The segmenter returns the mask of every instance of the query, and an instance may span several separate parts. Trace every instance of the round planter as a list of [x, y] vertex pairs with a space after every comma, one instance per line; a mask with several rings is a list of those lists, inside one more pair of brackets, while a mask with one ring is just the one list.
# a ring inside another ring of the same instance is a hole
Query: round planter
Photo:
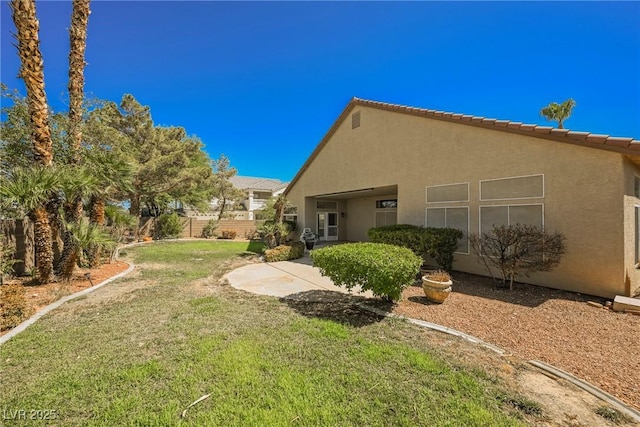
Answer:
[[429, 300], [433, 302], [440, 303], [444, 302], [451, 292], [452, 281], [442, 282], [434, 281], [426, 278], [426, 276], [423, 276], [422, 281], [422, 285], [425, 295]]

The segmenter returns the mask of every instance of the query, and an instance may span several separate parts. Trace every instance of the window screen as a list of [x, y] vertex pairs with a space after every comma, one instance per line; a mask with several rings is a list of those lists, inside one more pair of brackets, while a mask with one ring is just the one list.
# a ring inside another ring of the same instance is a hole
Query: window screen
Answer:
[[335, 201], [326, 201], [318, 200], [317, 203], [317, 209], [330, 210], [337, 210], [337, 202]]
[[445, 202], [468, 201], [469, 189], [468, 183], [464, 183], [460, 184], [456, 184], [426, 187], [426, 199], [427, 203], [441, 202]]
[[535, 176], [508, 178], [495, 180], [481, 181], [480, 188], [481, 200], [517, 199], [522, 198], [535, 198], [544, 197], [544, 179], [543, 175], [535, 175]]
[[480, 209], [480, 233], [486, 233], [491, 232], [493, 226], [510, 225], [514, 225], [519, 224], [536, 226], [542, 228], [543, 226], [543, 205], [507, 205], [505, 206], [482, 206]]
[[463, 237], [458, 243], [457, 252], [464, 253], [469, 253], [468, 230], [468, 207], [448, 207], [446, 208], [427, 208], [426, 213], [426, 227], [442, 228], [446, 227], [461, 230], [463, 233]]

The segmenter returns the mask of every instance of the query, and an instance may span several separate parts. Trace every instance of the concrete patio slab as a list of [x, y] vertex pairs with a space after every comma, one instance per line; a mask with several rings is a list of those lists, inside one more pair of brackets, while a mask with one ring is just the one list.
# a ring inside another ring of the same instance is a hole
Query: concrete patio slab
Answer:
[[[283, 261], [271, 263], [260, 263], [244, 266], [227, 273], [224, 277], [232, 287], [261, 295], [267, 295], [279, 297], [289, 297], [307, 291], [320, 290], [349, 293], [346, 289], [334, 285], [330, 279], [321, 275], [319, 269], [312, 266], [312, 261], [308, 256], [294, 261]], [[372, 292], [359, 293], [358, 289], [351, 293], [362, 296], [373, 297]]]

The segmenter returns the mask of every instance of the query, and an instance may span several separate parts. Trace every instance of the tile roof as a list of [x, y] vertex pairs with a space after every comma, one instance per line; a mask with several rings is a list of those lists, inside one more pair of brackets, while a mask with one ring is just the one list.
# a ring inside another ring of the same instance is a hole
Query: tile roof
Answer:
[[640, 140], [629, 137], [615, 137], [607, 135], [594, 134], [589, 132], [581, 132], [538, 125], [484, 117], [432, 110], [362, 99], [354, 97], [347, 108], [359, 105], [432, 118], [469, 125], [474, 125], [486, 128], [503, 131], [508, 129], [521, 134], [528, 134], [532, 136], [556, 140], [560, 139], [570, 143], [579, 143], [597, 148], [615, 147], [628, 149], [627, 154], [635, 155], [640, 154]]
[[244, 190], [259, 190], [275, 192], [287, 186], [288, 182], [283, 182], [277, 179], [242, 176], [237, 175], [230, 178], [230, 182], [237, 188]]
[[463, 125], [472, 126], [546, 139], [617, 152], [630, 155], [634, 162], [640, 164], [640, 140], [629, 137], [620, 137], [561, 129], [550, 126], [545, 126], [478, 116], [427, 109], [363, 99], [354, 96], [289, 184], [285, 194], [289, 191], [308, 167], [351, 111], [358, 106], [364, 106], [398, 113], [402, 113], [455, 123]]

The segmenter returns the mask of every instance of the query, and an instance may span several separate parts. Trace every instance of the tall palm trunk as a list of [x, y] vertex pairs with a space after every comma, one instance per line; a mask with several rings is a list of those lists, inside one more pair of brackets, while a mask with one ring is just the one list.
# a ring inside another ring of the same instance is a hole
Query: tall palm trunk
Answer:
[[[21, 62], [19, 75], [25, 83], [27, 94], [27, 100], [31, 124], [32, 142], [34, 157], [37, 163], [46, 167], [51, 167], [53, 159], [52, 143], [48, 109], [44, 84], [44, 75], [42, 55], [39, 46], [39, 23], [36, 16], [35, 0], [12, 0], [10, 5], [12, 10], [12, 17], [17, 30], [18, 52]], [[51, 281], [53, 274], [53, 240], [52, 231], [46, 209], [41, 206], [33, 211], [36, 258], [37, 266], [39, 273], [39, 279], [43, 282]]]
[[105, 200], [102, 196], [93, 195], [91, 199], [90, 222], [96, 225], [103, 226], [105, 222]]
[[32, 128], [32, 139], [34, 155], [37, 163], [46, 166], [51, 166], [53, 158], [51, 134], [49, 122], [48, 108], [44, 86], [43, 60], [39, 46], [39, 23], [36, 17], [35, 0], [11, 0], [11, 6], [13, 20], [17, 30], [18, 51], [21, 62], [19, 76], [24, 80], [27, 92], [27, 98]]
[[40, 250], [43, 248], [50, 248], [52, 243], [51, 241], [52, 237], [48, 214], [45, 208], [41, 207], [36, 209], [32, 213], [31, 218], [34, 223], [34, 240], [36, 251], [36, 267], [38, 271], [38, 278], [41, 283], [46, 283], [53, 280], [53, 252]]
[[[84, 98], [84, 76], [86, 41], [90, 0], [73, 0], [72, 8], [71, 25], [69, 30], [70, 40], [69, 67], [69, 81], [68, 85], [69, 97], [69, 114], [68, 143], [71, 153], [71, 163], [78, 166], [81, 162], [80, 150], [82, 141], [82, 134], [80, 128], [82, 120], [82, 105]], [[74, 264], [77, 260], [77, 251], [72, 229], [67, 227], [64, 234], [64, 248], [61, 259], [57, 264], [58, 271], [67, 271], [70, 264]], [[81, 195], [65, 203], [65, 216], [67, 223], [76, 224], [82, 219], [83, 207]]]

